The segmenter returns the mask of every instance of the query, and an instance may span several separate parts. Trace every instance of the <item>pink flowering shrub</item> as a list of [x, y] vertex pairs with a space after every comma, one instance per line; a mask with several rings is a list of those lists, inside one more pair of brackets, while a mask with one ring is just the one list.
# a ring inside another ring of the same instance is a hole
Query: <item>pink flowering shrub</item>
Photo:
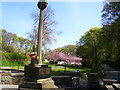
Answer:
[[56, 51], [55, 51], [52, 53], [47, 55], [46, 58], [49, 60], [51, 60], [55, 62], [59, 61], [59, 60], [67, 62], [65, 63], [70, 65], [72, 65], [70, 64], [75, 65], [82, 65], [82, 63], [80, 63], [84, 60], [83, 59], [78, 57], [66, 54]]

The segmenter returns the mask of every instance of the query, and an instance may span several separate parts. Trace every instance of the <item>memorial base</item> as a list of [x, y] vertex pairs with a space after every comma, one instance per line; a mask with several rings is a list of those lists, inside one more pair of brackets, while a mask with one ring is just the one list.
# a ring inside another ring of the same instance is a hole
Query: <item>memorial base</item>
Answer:
[[50, 88], [56, 88], [58, 87], [54, 85], [54, 81], [50, 78], [51, 69], [52, 68], [47, 66], [49, 65], [41, 65], [37, 64], [33, 65], [29, 64], [28, 66], [25, 66], [25, 70], [24, 74], [25, 76], [24, 83], [20, 85], [19, 86], [19, 90], [33, 89], [37, 89]]

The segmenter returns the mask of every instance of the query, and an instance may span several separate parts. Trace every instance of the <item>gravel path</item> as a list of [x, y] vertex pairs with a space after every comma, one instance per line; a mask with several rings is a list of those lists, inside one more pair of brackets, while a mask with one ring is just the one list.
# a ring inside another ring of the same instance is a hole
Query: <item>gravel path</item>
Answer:
[[51, 68], [54, 69], [58, 69], [65, 68], [63, 66], [59, 66], [56, 68]]

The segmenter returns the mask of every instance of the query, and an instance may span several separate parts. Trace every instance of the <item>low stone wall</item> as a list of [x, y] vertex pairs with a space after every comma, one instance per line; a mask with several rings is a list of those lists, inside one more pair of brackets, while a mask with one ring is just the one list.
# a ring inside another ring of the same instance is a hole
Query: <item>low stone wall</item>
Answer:
[[18, 85], [18, 84], [22, 84], [24, 80], [24, 73], [12, 73], [11, 76], [11, 84]]
[[114, 83], [120, 83], [120, 71], [105, 71], [104, 73], [104, 77], [103, 81], [105, 85], [112, 85]]
[[0, 84], [12, 84], [17, 85], [22, 83], [24, 78], [24, 73], [19, 72], [17, 73], [11, 73], [11, 71], [7, 71], [3, 70], [4, 71], [0, 72], [1, 77], [1, 81]]
[[119, 83], [120, 81], [120, 71], [105, 71], [104, 74], [104, 78], [107, 79], [114, 79], [118, 81]]
[[88, 86], [86, 87], [90, 88], [94, 88], [92, 89], [96, 88], [100, 88], [101, 86], [98, 79], [98, 74], [96, 73], [87, 73], [88, 79]]
[[79, 77], [75, 77], [67, 76], [51, 76], [51, 77], [55, 82], [56, 87], [57, 86], [62, 85], [64, 85], [75, 88], [79, 88]]
[[11, 84], [11, 78], [10, 73], [2, 73], [1, 76], [1, 84]]
[[51, 78], [55, 81], [55, 85], [63, 85], [72, 86], [72, 78], [69, 76], [51, 76]]

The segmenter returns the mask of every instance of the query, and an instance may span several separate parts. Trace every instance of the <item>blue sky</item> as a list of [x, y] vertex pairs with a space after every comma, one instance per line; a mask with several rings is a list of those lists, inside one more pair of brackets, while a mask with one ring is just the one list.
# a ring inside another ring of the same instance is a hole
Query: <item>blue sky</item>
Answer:
[[[53, 48], [61, 47], [67, 45], [75, 45], [76, 43], [83, 34], [91, 28], [96, 27], [101, 27], [101, 21], [100, 23], [101, 17], [101, 11], [103, 8], [103, 2], [49, 2], [49, 4], [55, 12], [55, 18], [58, 23], [55, 30], [61, 32], [62, 32], [62, 34], [58, 36], [56, 36], [57, 42], [53, 42], [53, 43], [50, 47], [50, 49], [55, 49]], [[9, 33], [10, 32], [14, 33], [21, 37], [27, 38], [26, 32], [32, 31], [31, 30], [33, 26], [33, 21], [30, 14], [38, 9], [36, 5], [38, 3], [36, 2], [2, 2], [2, 29], [6, 29]]]

